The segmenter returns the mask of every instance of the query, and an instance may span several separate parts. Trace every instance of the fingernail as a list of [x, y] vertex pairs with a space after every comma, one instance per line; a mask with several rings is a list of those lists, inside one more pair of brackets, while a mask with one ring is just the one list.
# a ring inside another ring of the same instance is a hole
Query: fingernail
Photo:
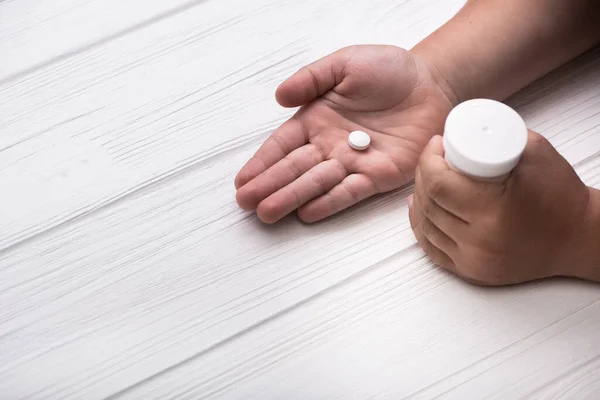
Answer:
[[410, 196], [409, 194], [408, 201], [408, 205], [409, 209], [412, 208], [414, 198], [413, 200], [413, 196], [414, 197], [412, 193]]

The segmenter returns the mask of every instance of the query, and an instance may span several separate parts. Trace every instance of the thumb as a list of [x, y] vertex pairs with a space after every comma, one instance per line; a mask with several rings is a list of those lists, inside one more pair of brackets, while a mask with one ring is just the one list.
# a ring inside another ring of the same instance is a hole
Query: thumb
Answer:
[[344, 75], [344, 68], [350, 57], [350, 52], [349, 48], [343, 48], [302, 68], [279, 86], [275, 94], [277, 102], [284, 107], [296, 107], [306, 104], [329, 91], [342, 82]]
[[430, 140], [424, 149], [422, 154], [426, 157], [439, 157], [443, 158], [445, 154], [443, 144], [443, 140], [442, 136], [438, 135], [434, 135]]

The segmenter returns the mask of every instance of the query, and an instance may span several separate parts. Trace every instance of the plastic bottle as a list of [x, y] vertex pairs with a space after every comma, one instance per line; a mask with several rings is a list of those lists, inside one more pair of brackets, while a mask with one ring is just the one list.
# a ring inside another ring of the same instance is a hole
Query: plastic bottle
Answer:
[[446, 120], [443, 141], [445, 152], [445, 158], [451, 168], [477, 180], [503, 181], [518, 163], [525, 148], [527, 140], [527, 128], [525, 122], [517, 112], [508, 106], [500, 102], [487, 99], [473, 99], [459, 104], [451, 111]]

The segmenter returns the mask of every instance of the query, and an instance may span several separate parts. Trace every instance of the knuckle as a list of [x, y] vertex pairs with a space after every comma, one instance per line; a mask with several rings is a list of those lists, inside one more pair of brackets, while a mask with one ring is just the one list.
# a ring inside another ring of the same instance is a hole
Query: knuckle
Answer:
[[425, 198], [427, 199], [423, 199], [422, 202], [421, 206], [422, 212], [426, 217], [431, 217], [434, 211], [433, 212], [434, 207], [429, 199]]
[[[338, 159], [332, 159], [334, 164], [338, 171], [340, 177], [344, 178], [345, 177], [350, 175], [348, 168], [345, 166], [343, 162]], [[324, 157], [325, 160], [328, 157]]]
[[446, 190], [445, 183], [443, 179], [441, 179], [439, 175], [430, 178], [425, 185], [425, 189], [427, 193], [431, 198], [436, 199], [442, 198]]
[[341, 182], [346, 192], [350, 195], [351, 199], [355, 202], [359, 202], [361, 199], [357, 192], [354, 189], [350, 183], [346, 180], [345, 180]]
[[291, 173], [294, 177], [297, 177], [301, 175], [300, 169], [296, 161], [290, 158], [286, 157], [284, 160], [286, 166]]
[[280, 151], [280, 152], [284, 154], [284, 155], [289, 153], [288, 146], [284, 138], [280, 134], [276, 133], [270, 137], [272, 141]]
[[319, 80], [317, 77], [315, 69], [310, 65], [308, 65], [304, 67], [311, 79], [311, 84], [312, 82], [313, 89], [317, 94], [321, 93], [320, 89], [321, 91]]
[[301, 207], [300, 206], [304, 203], [302, 195], [297, 189], [297, 188], [293, 186], [289, 186], [289, 191], [294, 200], [295, 208]]
[[318, 189], [320, 193], [325, 193], [329, 190], [329, 186], [325, 178], [322, 174], [313, 171], [308, 173], [312, 182], [315, 184]]
[[540, 146], [545, 146], [549, 144], [548, 140], [542, 135], [532, 131], [528, 131], [528, 141], [531, 146], [539, 147]]
[[554, 148], [548, 139], [547, 139], [542, 135], [532, 131], [529, 131], [524, 157], [535, 157], [541, 155], [548, 154], [548, 152], [554, 149]]
[[424, 236], [428, 238], [431, 238], [434, 234], [436, 230], [436, 229], [432, 222], [427, 218], [423, 218], [422, 222], [421, 223], [421, 230]]
[[434, 247], [433, 245], [430, 241], [426, 240], [420, 240], [419, 243], [423, 251], [427, 256], [432, 257], [434, 254]]
[[328, 159], [324, 149], [320, 146], [316, 144], [312, 143], [308, 143], [310, 144], [306, 147], [307, 152], [312, 155], [313, 161], [320, 162], [321, 162]]

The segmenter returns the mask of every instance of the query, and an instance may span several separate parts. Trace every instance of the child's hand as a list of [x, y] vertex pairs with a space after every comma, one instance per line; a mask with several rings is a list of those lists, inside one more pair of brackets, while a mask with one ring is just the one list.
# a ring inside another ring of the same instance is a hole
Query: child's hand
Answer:
[[[444, 122], [455, 101], [449, 99], [451, 89], [441, 86], [443, 81], [432, 73], [424, 60], [409, 52], [393, 46], [356, 46], [345, 48], [301, 69], [278, 88], [276, 98], [281, 105], [287, 107], [303, 106], [292, 118], [275, 131], [236, 176], [237, 200], [242, 208], [256, 211], [262, 221], [272, 223], [299, 208], [299, 218], [306, 222], [314, 222], [336, 213], [374, 194], [389, 191], [399, 187], [412, 179], [421, 152], [431, 137], [442, 132]], [[370, 134], [372, 141], [368, 150], [360, 152], [352, 149], [347, 144], [348, 134], [354, 130], [363, 130]]]
[[527, 146], [520, 162], [507, 180], [502, 183], [485, 183], [472, 180], [450, 169], [444, 159], [441, 136], [434, 137], [423, 152], [416, 173], [414, 198], [409, 200], [411, 226], [419, 243], [434, 262], [473, 283], [485, 285], [500, 285], [513, 284], [558, 275], [575, 275], [575, 267], [586, 250], [578, 248], [586, 243], [584, 229], [590, 193], [571, 167], [542, 136], [530, 131]]

